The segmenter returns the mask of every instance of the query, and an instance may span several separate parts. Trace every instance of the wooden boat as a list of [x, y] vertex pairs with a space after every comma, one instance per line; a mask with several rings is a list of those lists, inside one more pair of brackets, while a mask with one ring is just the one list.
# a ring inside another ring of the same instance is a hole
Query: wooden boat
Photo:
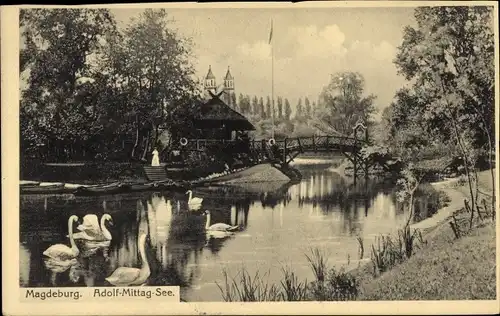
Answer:
[[156, 188], [154, 182], [149, 182], [151, 183], [133, 183], [128, 185], [130, 185], [129, 190], [131, 192], [141, 192], [151, 190]]
[[82, 196], [105, 195], [109, 195], [114, 194], [125, 193], [130, 192], [131, 185], [118, 182], [114, 183], [100, 186], [86, 187], [80, 187], [74, 190], [73, 194], [77, 196]]
[[39, 186], [40, 184], [40, 182], [39, 181], [35, 181], [21, 180], [20, 183], [20, 187], [28, 187]]
[[71, 193], [71, 191], [69, 191], [65, 188], [64, 184], [58, 183], [57, 184], [40, 186], [41, 185], [29, 185], [21, 186], [20, 189], [20, 193], [23, 194], [56, 194]]
[[175, 181], [171, 179], [166, 179], [164, 180], [156, 181], [151, 183], [151, 187], [152, 189], [163, 190], [169, 190], [183, 192], [191, 187], [190, 183], [185, 181]]

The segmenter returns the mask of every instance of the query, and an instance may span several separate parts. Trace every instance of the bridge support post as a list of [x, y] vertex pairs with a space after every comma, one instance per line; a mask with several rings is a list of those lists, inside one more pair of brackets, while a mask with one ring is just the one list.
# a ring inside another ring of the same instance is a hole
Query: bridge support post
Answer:
[[354, 151], [353, 164], [353, 177], [354, 185], [356, 185], [357, 173], [357, 155]]
[[354, 185], [356, 185], [357, 173], [357, 165], [358, 161], [357, 148], [358, 144], [357, 137], [357, 131], [355, 128], [354, 133], [354, 138], [353, 159], [353, 177]]
[[286, 136], [284, 140], [283, 153], [282, 164], [286, 165], [287, 159], [287, 139]]

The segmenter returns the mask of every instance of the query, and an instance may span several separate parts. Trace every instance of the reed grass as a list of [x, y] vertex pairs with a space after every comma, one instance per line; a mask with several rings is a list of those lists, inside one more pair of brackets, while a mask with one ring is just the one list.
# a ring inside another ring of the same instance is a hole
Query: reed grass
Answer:
[[307, 261], [308, 261], [311, 268], [312, 269], [317, 281], [323, 282], [326, 278], [328, 267], [327, 258], [324, 253], [322, 253], [320, 249], [316, 248], [314, 248], [310, 250], [311, 254], [305, 254]]
[[350, 300], [355, 299], [358, 294], [358, 283], [354, 276], [342, 270], [337, 271], [333, 268], [328, 267], [326, 254], [317, 249], [311, 249], [310, 254], [305, 254], [306, 258], [315, 278], [312, 282], [304, 281], [299, 280], [298, 276], [288, 267], [281, 267], [282, 279], [278, 284], [270, 284], [262, 278], [258, 272], [252, 277], [244, 268], [234, 277], [230, 277], [225, 269], [223, 270], [224, 280], [223, 284], [216, 283], [221, 293], [223, 300], [227, 302], [241, 301], [246, 302], [269, 301], [327, 301]]
[[222, 272], [224, 276], [224, 285], [216, 284], [221, 292], [224, 301], [229, 302], [239, 301], [246, 302], [277, 301], [279, 300], [280, 294], [277, 287], [273, 284], [271, 285], [259, 275], [259, 271], [252, 277], [244, 267], [235, 277], [230, 277], [224, 268]]
[[373, 276], [387, 271], [396, 265], [401, 263], [409, 258], [414, 254], [415, 248], [426, 243], [423, 238], [421, 233], [418, 229], [412, 231], [408, 225], [398, 231], [396, 238], [381, 235], [375, 239], [375, 244], [372, 244], [371, 251], [371, 259], [373, 267]]
[[303, 301], [307, 299], [307, 295], [308, 285], [307, 281], [300, 282], [298, 278], [294, 272], [289, 268], [282, 267], [283, 278], [280, 282], [282, 291], [280, 295], [281, 300], [286, 301]]

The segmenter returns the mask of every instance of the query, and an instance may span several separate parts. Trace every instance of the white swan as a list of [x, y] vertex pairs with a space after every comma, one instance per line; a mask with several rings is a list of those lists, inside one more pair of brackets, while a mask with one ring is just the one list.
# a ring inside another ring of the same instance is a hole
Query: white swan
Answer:
[[206, 237], [209, 238], [219, 239], [223, 239], [231, 236], [235, 234], [234, 233], [233, 231], [224, 231], [212, 230], [208, 230], [206, 233]]
[[112, 218], [109, 214], [105, 214], [101, 217], [100, 226], [98, 222], [96, 214], [89, 214], [84, 217], [83, 223], [77, 227], [81, 232], [74, 234], [74, 239], [82, 239], [96, 241], [108, 241], [112, 239], [112, 235], [111, 234], [105, 225], [106, 224], [106, 220], [110, 221], [111, 226], [113, 223]]
[[142, 234], [139, 239], [138, 243], [139, 251], [141, 258], [142, 262], [142, 266], [140, 269], [136, 268], [126, 267], [120, 267], [115, 270], [110, 276], [104, 279], [113, 285], [118, 286], [143, 285], [146, 281], [150, 274], [150, 270], [149, 266], [145, 252], [145, 248], [146, 234]]
[[71, 248], [66, 245], [62, 244], [56, 244], [51, 246], [43, 252], [43, 256], [44, 255], [55, 260], [63, 261], [70, 260], [75, 258], [79, 255], [79, 251], [77, 247], [73, 238], [73, 222], [77, 222], [79, 218], [75, 215], [72, 215], [68, 220], [68, 231], [70, 240]]
[[189, 194], [188, 202], [188, 206], [193, 206], [201, 204], [203, 202], [203, 198], [194, 197], [193, 199], [192, 195], [192, 191], [190, 190], [189, 190], [185, 193], [188, 194]]
[[188, 209], [191, 211], [199, 211], [201, 209], [202, 205], [203, 204], [188, 204]]
[[207, 217], [205, 228], [208, 232], [212, 231], [227, 232], [232, 232], [239, 229], [239, 226], [233, 226], [223, 223], [218, 223], [211, 225], [210, 226], [211, 217], [210, 212], [207, 210], [205, 213]]

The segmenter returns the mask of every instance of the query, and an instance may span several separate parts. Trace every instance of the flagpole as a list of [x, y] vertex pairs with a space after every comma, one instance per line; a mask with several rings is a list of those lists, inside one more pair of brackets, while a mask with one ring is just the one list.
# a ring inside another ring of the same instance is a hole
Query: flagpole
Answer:
[[270, 40], [271, 48], [272, 68], [272, 117], [272, 137], [274, 140], [274, 132], [275, 124], [274, 126], [275, 116], [275, 109], [274, 90], [274, 54], [273, 35], [273, 21], [271, 18], [271, 36]]

